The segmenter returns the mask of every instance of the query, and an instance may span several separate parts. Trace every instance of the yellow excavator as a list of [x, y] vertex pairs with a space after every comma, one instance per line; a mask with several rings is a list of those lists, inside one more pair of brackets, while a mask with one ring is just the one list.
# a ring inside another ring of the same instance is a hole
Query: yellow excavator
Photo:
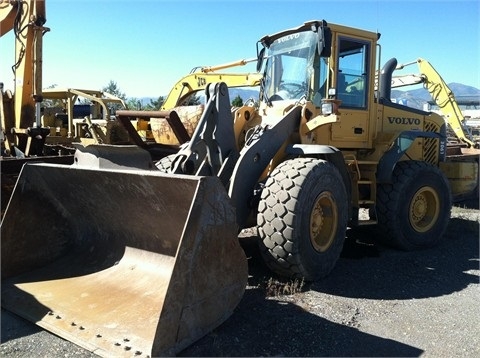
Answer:
[[15, 95], [8, 91], [1, 90], [0, 112], [2, 116], [1, 128], [5, 137], [2, 143], [2, 152], [14, 152], [14, 146], [26, 156], [33, 155], [43, 155], [43, 146], [50, 130], [41, 126], [42, 82], [42, 57], [43, 35], [50, 30], [45, 26], [46, 20], [45, 1], [9, 1], [1, 0], [0, 5], [0, 37], [13, 30], [15, 37], [15, 62], [12, 68], [15, 74]]
[[[192, 135], [173, 153], [165, 151], [161, 159], [153, 163], [151, 153], [139, 146], [90, 145], [76, 149], [74, 165], [26, 164], [22, 170], [1, 225], [2, 307], [11, 311], [99, 355], [151, 357], [176, 354], [226, 320], [242, 298], [247, 280], [247, 260], [237, 237], [241, 228], [256, 227], [261, 254], [271, 271], [290, 278], [319, 280], [333, 270], [341, 253], [348, 226], [366, 226], [394, 247], [408, 251], [440, 245], [449, 221], [453, 197], [478, 192], [479, 150], [458, 145], [454, 154], [450, 151], [445, 120], [438, 114], [407, 107], [391, 101], [392, 76], [398, 61], [390, 58], [381, 68], [379, 33], [316, 20], [260, 38], [257, 44], [257, 70], [262, 73], [258, 105], [231, 109], [228, 87], [223, 81], [205, 85], [206, 106]], [[119, 121], [135, 118], [136, 111], [118, 111]], [[378, 89], [374, 80], [379, 73]]]
[[[149, 143], [143, 143], [148, 136], [139, 134], [148, 127], [156, 144], [178, 146], [188, 141], [192, 135], [203, 113], [205, 104], [187, 105], [194, 96], [202, 95], [207, 85], [211, 83], [220, 82], [226, 83], [229, 88], [246, 88], [250, 89], [259, 88], [262, 74], [254, 72], [250, 73], [218, 72], [222, 70], [242, 66], [255, 61], [252, 59], [244, 59], [236, 61], [212, 66], [198, 67], [191, 70], [189, 74], [181, 78], [172, 88], [161, 107], [161, 111], [136, 111], [127, 118], [122, 116], [122, 122], [130, 135], [131, 140], [136, 144], [147, 148]], [[255, 100], [249, 99], [250, 106], [254, 106]], [[137, 126], [131, 126], [128, 121], [132, 123]]]
[[[124, 101], [110, 94], [99, 91], [71, 89], [42, 89], [42, 59], [43, 35], [51, 29], [46, 26], [46, 9], [44, 0], [1, 0], [0, 5], [0, 37], [13, 30], [15, 40], [15, 60], [12, 68], [14, 75], [14, 92], [4, 88], [3, 82], [0, 91], [0, 105], [2, 146], [1, 155], [2, 170], [10, 171], [11, 167], [15, 171], [16, 163], [22, 164], [26, 161], [72, 162], [74, 149], [71, 143], [83, 140], [78, 119], [75, 124], [74, 107], [77, 99], [89, 100], [95, 110], [82, 120], [90, 135], [98, 143], [110, 143], [106, 138], [99, 138], [94, 121], [100, 118], [104, 121], [110, 119], [109, 105], [117, 103], [124, 109], [128, 108]], [[48, 100], [62, 103], [62, 108], [52, 108], [45, 105]]]
[[218, 72], [221, 70], [242, 66], [257, 60], [258, 59], [243, 59], [228, 63], [211, 66], [197, 67], [191, 70], [189, 74], [180, 79], [173, 87], [162, 105], [161, 110], [168, 110], [181, 105], [187, 101], [193, 95], [198, 94], [198, 92], [204, 90], [208, 83], [225, 82], [229, 88], [244, 87], [258, 87], [262, 78], [262, 74], [258, 73], [238, 73]]
[[401, 87], [419, 84], [423, 84], [424, 88], [428, 90], [433, 100], [439, 108], [441, 112], [444, 116], [456, 139], [468, 147], [475, 147], [476, 145], [469, 136], [464, 127], [464, 117], [453, 93], [435, 68], [425, 59], [420, 58], [415, 61], [404, 64], [397, 65], [396, 70], [402, 70], [407, 66], [417, 64], [419, 72], [415, 74], [392, 76], [392, 88], [396, 88]]

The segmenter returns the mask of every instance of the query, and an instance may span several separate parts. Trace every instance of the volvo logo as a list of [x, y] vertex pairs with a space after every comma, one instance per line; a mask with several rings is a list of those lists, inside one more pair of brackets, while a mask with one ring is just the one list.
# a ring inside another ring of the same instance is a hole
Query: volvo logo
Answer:
[[290, 40], [297, 39], [300, 37], [300, 34], [296, 33], [297, 34], [291, 34], [278, 39], [277, 40], [278, 43], [282, 43]]
[[417, 118], [401, 117], [387, 117], [390, 124], [412, 125], [419, 125], [421, 124], [421, 120]]

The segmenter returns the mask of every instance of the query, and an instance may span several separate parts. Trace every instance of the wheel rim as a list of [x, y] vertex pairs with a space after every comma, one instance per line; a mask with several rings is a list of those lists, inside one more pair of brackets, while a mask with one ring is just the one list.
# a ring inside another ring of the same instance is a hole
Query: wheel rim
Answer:
[[310, 239], [312, 244], [316, 251], [325, 252], [331, 245], [334, 242], [336, 234], [338, 221], [338, 211], [337, 206], [333, 198], [332, 194], [328, 192], [324, 192], [317, 197], [310, 216]]
[[440, 212], [440, 202], [438, 194], [433, 188], [427, 186], [419, 189], [414, 195], [410, 205], [409, 214], [410, 223], [416, 232], [426, 232], [434, 226], [438, 219]]

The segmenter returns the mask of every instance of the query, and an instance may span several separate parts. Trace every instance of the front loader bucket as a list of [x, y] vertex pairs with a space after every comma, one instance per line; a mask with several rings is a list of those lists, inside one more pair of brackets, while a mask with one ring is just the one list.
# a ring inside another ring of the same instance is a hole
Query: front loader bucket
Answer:
[[241, 299], [247, 283], [247, 261], [238, 241], [234, 207], [217, 177], [173, 176], [154, 171], [90, 169], [50, 164], [24, 165], [1, 225], [2, 306], [52, 332], [101, 356], [125, 356], [144, 357], [174, 355], [215, 328], [229, 317]]

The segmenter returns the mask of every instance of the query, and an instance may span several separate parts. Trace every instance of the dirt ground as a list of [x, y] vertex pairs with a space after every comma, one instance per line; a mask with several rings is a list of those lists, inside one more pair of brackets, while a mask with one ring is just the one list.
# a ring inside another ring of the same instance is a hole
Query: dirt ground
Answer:
[[[321, 281], [306, 285], [299, 282], [278, 279], [265, 267], [259, 255], [254, 237], [241, 238], [249, 263], [249, 282], [244, 297], [232, 316], [218, 328], [180, 353], [180, 356], [341, 356], [480, 357], [479, 233], [480, 212], [476, 201], [473, 209], [462, 206], [454, 207], [444, 243], [440, 247], [418, 252], [400, 252], [377, 244], [366, 234], [349, 230], [342, 256], [331, 274]], [[5, 357], [95, 357], [91, 353], [7, 312], [2, 310], [0, 356]]]

